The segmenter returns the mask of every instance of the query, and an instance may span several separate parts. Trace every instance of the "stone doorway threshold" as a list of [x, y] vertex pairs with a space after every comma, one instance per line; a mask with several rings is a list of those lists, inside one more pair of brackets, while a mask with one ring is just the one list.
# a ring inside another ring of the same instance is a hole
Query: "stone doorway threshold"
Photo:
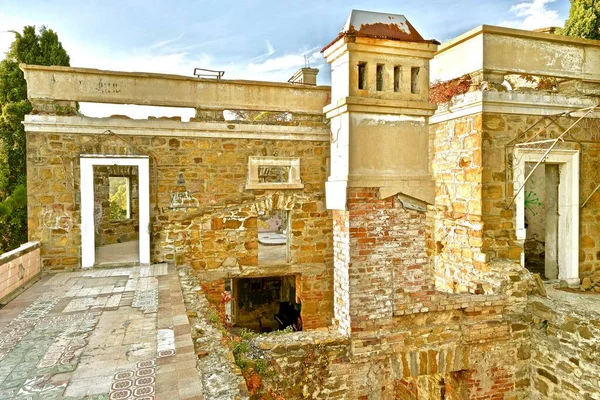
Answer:
[[95, 259], [96, 261], [95, 266], [104, 266], [127, 265], [139, 264], [139, 240], [96, 247], [96, 251]]

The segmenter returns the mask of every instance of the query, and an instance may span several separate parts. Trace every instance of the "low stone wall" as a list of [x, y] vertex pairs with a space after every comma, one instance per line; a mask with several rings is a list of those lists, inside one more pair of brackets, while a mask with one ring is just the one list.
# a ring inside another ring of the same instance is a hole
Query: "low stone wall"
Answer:
[[22, 288], [29, 282], [40, 274], [41, 270], [40, 257], [40, 242], [29, 242], [12, 251], [0, 255], [0, 305], [11, 300], [21, 287]]
[[531, 343], [531, 399], [600, 399], [599, 389], [600, 385], [600, 360], [598, 353], [600, 346], [600, 298], [592, 294], [584, 295], [564, 292], [553, 289], [548, 289], [549, 298], [536, 296], [530, 298], [529, 309], [532, 315]]
[[230, 350], [224, 343], [223, 328], [218, 320], [218, 315], [211, 307], [193, 269], [188, 266], [178, 266], [178, 273], [192, 336], [197, 357], [197, 367], [205, 398], [215, 400], [248, 399], [248, 394], [245, 383], [240, 371], [233, 362], [233, 356]]

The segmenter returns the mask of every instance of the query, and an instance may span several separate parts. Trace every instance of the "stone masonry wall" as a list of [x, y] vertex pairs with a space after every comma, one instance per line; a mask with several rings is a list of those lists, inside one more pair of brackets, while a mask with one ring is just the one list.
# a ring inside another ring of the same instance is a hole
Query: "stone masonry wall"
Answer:
[[[186, 262], [198, 270], [212, 273], [206, 280], [221, 281], [227, 277], [300, 275], [298, 296], [302, 301], [304, 326], [308, 329], [330, 325], [332, 317], [333, 283], [331, 217], [324, 204], [324, 184], [326, 177], [328, 142], [218, 138], [168, 137], [60, 134], [42, 134], [29, 132], [27, 137], [28, 155], [28, 204], [30, 237], [41, 241], [41, 258], [44, 270], [77, 269], [80, 263], [79, 154], [130, 155], [148, 155], [150, 160], [151, 261]], [[291, 221], [291, 264], [260, 266], [257, 259], [257, 213], [262, 210], [289, 209]], [[285, 190], [245, 190], [248, 170], [248, 156], [263, 156], [300, 157], [300, 175], [305, 189]], [[186, 188], [198, 201], [199, 209], [169, 210], [170, 194], [177, 183], [182, 172]]]
[[[515, 204], [509, 205], [513, 197], [512, 158], [507, 158], [506, 149], [509, 144], [538, 120], [538, 116], [527, 116], [485, 113], [481, 115], [468, 116], [429, 126], [432, 154], [432, 169], [436, 185], [436, 203], [430, 210], [432, 229], [432, 242], [429, 246], [432, 252], [435, 265], [436, 287], [440, 290], [451, 292], [499, 293], [512, 284], [506, 280], [507, 274], [520, 274], [520, 264], [524, 242], [516, 238]], [[594, 128], [599, 123], [592, 121], [584, 121], [571, 130], [564, 144], [559, 144], [556, 148], [581, 149], [581, 174], [580, 203], [584, 201], [600, 183], [600, 137]], [[580, 212], [580, 277], [590, 276], [600, 266], [600, 192], [595, 192]], [[560, 126], [550, 125], [537, 139], [555, 138], [574, 122], [574, 118], [562, 118], [557, 121]], [[508, 146], [509, 157], [514, 147]], [[507, 162], [512, 166], [507, 172]], [[535, 134], [535, 129], [528, 134]]]
[[[353, 332], [350, 342], [341, 341], [338, 335], [319, 332], [282, 334], [260, 338], [260, 346], [277, 364], [280, 371], [299, 371], [298, 364], [307, 348], [317, 343], [321, 346], [321, 353], [326, 355], [328, 361], [321, 365], [319, 390], [311, 393], [317, 399], [356, 399], [365, 400], [410, 399], [402, 389], [412, 382], [430, 382], [444, 377], [447, 387], [447, 398], [482, 400], [529, 400], [529, 324], [508, 312], [506, 300], [487, 301], [479, 306], [472, 304], [460, 309], [437, 312], [422, 312], [395, 318], [393, 324], [378, 332]], [[463, 296], [465, 302], [475, 296]], [[291, 379], [283, 385], [293, 385]], [[442, 397], [422, 397], [430, 400]], [[421, 394], [429, 391], [421, 387]], [[278, 382], [268, 382], [278, 387]]]
[[350, 312], [349, 275], [350, 249], [349, 226], [349, 214], [347, 211], [333, 210], [333, 217], [334, 265], [334, 323], [341, 335], [348, 335], [350, 332]]
[[[512, 198], [512, 181], [506, 182], [506, 159], [505, 148], [508, 143], [539, 120], [539, 116], [512, 115], [485, 113], [483, 117], [483, 146], [484, 152], [483, 163], [483, 193], [484, 251], [489, 261], [504, 259], [515, 264], [519, 263], [523, 246], [515, 237], [515, 205], [507, 209], [507, 204]], [[556, 149], [564, 148], [580, 150], [580, 205], [584, 202], [600, 182], [600, 135], [597, 128], [600, 124], [595, 120], [584, 120], [573, 127], [565, 138], [565, 143], [557, 144]], [[580, 211], [580, 278], [591, 275], [594, 271], [600, 269], [600, 192], [596, 192]], [[538, 140], [555, 138], [574, 123], [576, 118], [557, 118], [557, 125], [551, 124], [538, 136]], [[550, 121], [546, 120], [530, 131], [529, 135], [539, 132]], [[509, 197], [504, 193], [508, 183]]]
[[[125, 155], [151, 155], [150, 205], [153, 230], [177, 229], [177, 224], [188, 224], [185, 211], [169, 211], [170, 193], [177, 184], [179, 173], [183, 172], [187, 190], [197, 199], [201, 207], [224, 210], [222, 218], [228, 216], [226, 208], [233, 204], [238, 206], [246, 200], [251, 201], [270, 192], [262, 190], [245, 190], [249, 155], [277, 154], [281, 156], [296, 156], [301, 158], [301, 177], [305, 185], [305, 189], [288, 192], [302, 196], [303, 201], [298, 203], [297, 221], [304, 221], [306, 226], [297, 229], [297, 234], [308, 234], [316, 226], [326, 230], [332, 226], [323, 207], [317, 205], [324, 200], [324, 185], [328, 144], [323, 142], [311, 142], [235, 139], [197, 138], [179, 138], [128, 136], [123, 139], [113, 135], [46, 134], [28, 133], [27, 142], [28, 147], [29, 229], [31, 237], [41, 239], [43, 264], [46, 269], [66, 269], [76, 267], [79, 263], [80, 230], [79, 199], [79, 155], [84, 151], [88, 154]], [[152, 261], [170, 261], [175, 259], [175, 240], [166, 243], [158, 233], [152, 236]], [[298, 247], [295, 260], [312, 261], [316, 246]], [[320, 249], [317, 254], [323, 255], [326, 250]], [[221, 216], [214, 211], [215, 218]]]
[[435, 204], [431, 211], [433, 261], [435, 265], [435, 283], [437, 289], [453, 293], [460, 292], [480, 293], [483, 291], [481, 274], [485, 269], [485, 256], [482, 252], [483, 231], [482, 216], [482, 115], [474, 115], [436, 124], [430, 126], [430, 134], [433, 177], [436, 183], [435, 190]]
[[600, 347], [600, 316], [598, 312], [599, 300], [591, 295], [577, 295], [550, 289], [550, 298], [531, 296], [528, 309], [532, 316], [531, 365], [531, 399], [600, 399], [600, 378], [598, 372], [600, 368], [600, 359], [597, 352]]

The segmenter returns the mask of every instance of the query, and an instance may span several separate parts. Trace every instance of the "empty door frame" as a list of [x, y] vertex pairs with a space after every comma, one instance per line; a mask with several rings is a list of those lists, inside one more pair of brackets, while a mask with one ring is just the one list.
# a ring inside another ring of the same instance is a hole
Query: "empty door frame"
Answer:
[[[548, 154], [543, 162], [547, 164], [559, 164], [558, 211], [558, 249], [559, 279], [565, 281], [570, 285], [579, 285], [579, 150], [561, 150], [555, 149]], [[524, 182], [525, 176], [525, 163], [536, 163], [545, 155], [546, 149], [529, 149], [519, 148], [515, 150], [514, 165], [514, 180], [513, 184], [515, 193]], [[525, 240], [526, 236], [525, 221], [525, 194], [523, 189], [515, 197], [516, 207], [516, 235], [518, 240]], [[524, 252], [522, 258], [522, 265], [524, 265]]]
[[93, 166], [98, 165], [105, 165], [134, 166], [138, 167], [139, 191], [139, 264], [149, 264], [150, 260], [149, 209], [149, 160], [147, 156], [120, 156], [82, 155], [80, 159], [80, 180], [81, 202], [82, 268], [89, 268], [95, 265], [95, 232], [94, 209], [94, 177]]

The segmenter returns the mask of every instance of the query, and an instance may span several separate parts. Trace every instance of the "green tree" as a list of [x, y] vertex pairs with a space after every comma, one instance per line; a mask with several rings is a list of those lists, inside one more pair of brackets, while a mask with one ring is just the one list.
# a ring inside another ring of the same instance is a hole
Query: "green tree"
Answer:
[[69, 66], [69, 56], [58, 39], [57, 33], [44, 27], [36, 31], [35, 26], [25, 26], [22, 33], [14, 32], [15, 38], [4, 58], [0, 63], [0, 253], [17, 247], [27, 241], [26, 182], [26, 145], [24, 128], [22, 124], [25, 115], [31, 112], [32, 107], [27, 98], [27, 88], [23, 73], [19, 68], [20, 63], [43, 65], [52, 65]]
[[109, 220], [119, 220], [127, 218], [128, 202], [128, 184], [129, 182], [127, 178], [118, 178], [112, 177], [113, 182], [111, 182], [109, 199], [110, 203], [109, 216]]
[[589, 39], [600, 39], [600, 0], [571, 0], [571, 5], [569, 17], [565, 22], [564, 28], [559, 30], [558, 33], [564, 35], [584, 38]]

